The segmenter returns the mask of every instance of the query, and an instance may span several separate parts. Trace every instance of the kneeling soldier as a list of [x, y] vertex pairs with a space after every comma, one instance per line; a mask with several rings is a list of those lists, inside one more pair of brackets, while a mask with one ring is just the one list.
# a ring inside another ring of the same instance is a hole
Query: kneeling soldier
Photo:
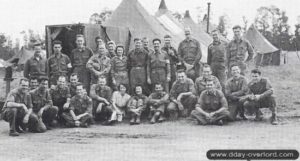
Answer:
[[44, 77], [40, 77], [42, 78], [39, 78], [39, 87], [35, 89], [30, 92], [31, 97], [33, 106], [31, 116], [30, 114], [28, 125], [29, 131], [34, 132], [45, 132], [48, 128], [48, 130], [52, 129], [50, 127], [58, 112], [58, 107], [54, 106], [53, 105], [52, 101], [51, 96], [48, 89], [48, 78]]
[[140, 118], [142, 113], [145, 109], [148, 101], [148, 98], [144, 95], [142, 90], [142, 86], [138, 85], [135, 88], [135, 95], [131, 97], [131, 98], [128, 103], [128, 111], [130, 115], [131, 118], [130, 123], [132, 125], [136, 124], [140, 124]]
[[157, 120], [160, 122], [164, 120], [163, 116], [164, 114], [165, 109], [169, 102], [169, 97], [168, 93], [165, 92], [164, 93], [162, 84], [156, 83], [155, 86], [155, 92], [150, 95], [149, 98], [150, 113], [151, 119], [150, 123], [154, 124]]
[[212, 124], [223, 125], [223, 119], [225, 119], [229, 116], [228, 105], [225, 97], [222, 91], [215, 89], [213, 80], [207, 80], [206, 85], [206, 90], [202, 92], [195, 107], [195, 110], [192, 111], [191, 116], [197, 119], [198, 123], [202, 125]]
[[100, 120], [101, 118], [101, 114], [104, 114], [104, 120], [105, 120], [104, 124], [110, 124], [111, 116], [113, 112], [110, 101], [111, 100], [112, 92], [111, 88], [110, 87], [106, 85], [106, 77], [102, 76], [98, 78], [98, 84], [93, 84], [91, 87], [90, 96], [93, 100], [93, 108], [92, 113], [95, 120]]
[[86, 95], [85, 96], [83, 86], [80, 82], [76, 87], [76, 95], [72, 97], [70, 101], [70, 105], [68, 109], [68, 112], [64, 112], [62, 115], [66, 122], [66, 126], [71, 127], [89, 127], [92, 122], [93, 122], [91, 113], [92, 107], [92, 99]]
[[[28, 123], [28, 115], [32, 109], [32, 103], [30, 95], [28, 92], [29, 90], [29, 83], [28, 79], [24, 78], [20, 80], [20, 83], [18, 88], [11, 91], [8, 96], [6, 100], [6, 102], [3, 108], [2, 115], [3, 119], [9, 123], [10, 130], [9, 133], [10, 136], [19, 136], [19, 133], [22, 133], [25, 128], [24, 123]], [[23, 130], [19, 129], [22, 128]], [[27, 117], [24, 116], [26, 115]], [[27, 118], [27, 119], [23, 119], [26, 118]]]
[[245, 100], [244, 105], [245, 109], [255, 109], [256, 116], [255, 120], [258, 121], [262, 120], [263, 116], [262, 111], [261, 113], [260, 108], [266, 108], [266, 107], [270, 109], [272, 113], [271, 120], [271, 124], [276, 125], [278, 124], [276, 112], [276, 104], [275, 99], [273, 95], [273, 89], [268, 79], [264, 78], [261, 77], [261, 71], [257, 69], [252, 69], [251, 74], [252, 79], [248, 85], [250, 95], [249, 93], [245, 98]]

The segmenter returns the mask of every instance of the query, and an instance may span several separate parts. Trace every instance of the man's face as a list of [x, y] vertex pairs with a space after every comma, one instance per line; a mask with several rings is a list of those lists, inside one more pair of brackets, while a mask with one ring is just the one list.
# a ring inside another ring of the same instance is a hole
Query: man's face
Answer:
[[241, 29], [239, 28], [235, 28], [237, 29], [233, 29], [234, 35], [234, 37], [239, 39], [240, 37], [241, 39]]
[[104, 78], [99, 78], [98, 82], [101, 87], [105, 86], [106, 84], [106, 79]]
[[41, 52], [42, 50], [42, 48], [39, 44], [38, 46], [34, 46], [34, 50], [38, 52]]
[[20, 88], [22, 92], [23, 93], [24, 93], [28, 92], [29, 88], [29, 83], [30, 82], [26, 81], [23, 80], [20, 84]]
[[125, 94], [126, 92], [126, 87], [124, 85], [120, 85], [120, 92], [121, 94]]
[[137, 95], [141, 95], [142, 93], [142, 87], [141, 86], [137, 86], [135, 89], [135, 91]]
[[235, 77], [239, 77], [240, 75], [240, 68], [237, 66], [233, 66], [231, 69], [232, 75]]
[[74, 85], [78, 82], [78, 78], [75, 74], [74, 76], [71, 76], [70, 78], [70, 82], [73, 86]]
[[103, 43], [104, 43], [102, 39], [97, 39], [96, 42], [97, 46], [103, 45]]
[[48, 80], [45, 80], [40, 83], [40, 88], [44, 89], [44, 90], [48, 89]]
[[184, 82], [186, 76], [184, 72], [179, 72], [181, 73], [178, 73], [177, 77], [178, 81], [182, 83], [183, 82]]
[[143, 47], [147, 48], [149, 44], [149, 43], [148, 39], [143, 39], [142, 44], [143, 42]]
[[203, 69], [203, 76], [204, 78], [208, 78], [211, 74], [211, 69], [208, 67], [204, 68]]
[[214, 88], [214, 84], [213, 81], [207, 81], [206, 84], [206, 91], [207, 89], [210, 93]]
[[78, 86], [76, 88], [76, 94], [80, 96], [83, 96], [84, 94], [84, 90], [82, 85]]
[[84, 38], [82, 37], [77, 37], [76, 42], [77, 47], [81, 48], [82, 47], [84, 46]]
[[66, 82], [66, 78], [64, 77], [59, 77], [58, 82], [57, 80], [57, 84], [60, 88], [61, 87], [65, 86]]
[[251, 73], [251, 77], [254, 82], [258, 82], [261, 78], [261, 76], [257, 73]]
[[60, 53], [62, 48], [60, 44], [55, 44], [53, 47], [54, 53]]
[[119, 47], [117, 49], [117, 56], [122, 56], [124, 51], [123, 48]]
[[38, 87], [38, 83], [37, 79], [31, 79], [30, 82], [30, 86], [33, 90], [34, 89]]
[[157, 93], [161, 93], [163, 90], [163, 89], [162, 85], [158, 84], [159, 85], [155, 85], [155, 90]]
[[115, 48], [114, 50], [114, 45], [113, 44], [109, 44], [108, 46], [108, 50], [111, 52], [114, 52]]
[[105, 50], [105, 49], [104, 45], [99, 46], [99, 50], [98, 48], [100, 54], [103, 55], [104, 55], [106, 51]]
[[190, 28], [186, 28], [185, 30], [185, 34], [186, 38], [190, 38], [191, 36], [191, 29]]
[[164, 42], [165, 46], [171, 46], [171, 38], [164, 38]]
[[154, 41], [153, 44], [155, 50], [158, 51], [160, 48], [160, 42], [158, 41]]
[[136, 40], [135, 43], [135, 48], [137, 49], [141, 49], [142, 48], [142, 44], [141, 40]]
[[219, 40], [218, 33], [216, 31], [212, 33], [213, 42], [214, 41], [218, 41]]

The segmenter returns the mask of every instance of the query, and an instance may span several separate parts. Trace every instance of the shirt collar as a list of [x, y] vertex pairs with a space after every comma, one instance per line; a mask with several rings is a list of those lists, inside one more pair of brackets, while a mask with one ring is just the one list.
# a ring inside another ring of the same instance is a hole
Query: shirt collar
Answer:
[[209, 92], [207, 89], [206, 94], [208, 95], [212, 95], [216, 96], [217, 94], [216, 88], [215, 90], [214, 88], [212, 92]]
[[221, 44], [221, 41], [219, 40], [215, 40], [217, 41], [213, 41], [213, 45], [217, 45]]
[[86, 50], [86, 47], [84, 45], [82, 48], [78, 48], [77, 46], [77, 50], [81, 52], [82, 52]]

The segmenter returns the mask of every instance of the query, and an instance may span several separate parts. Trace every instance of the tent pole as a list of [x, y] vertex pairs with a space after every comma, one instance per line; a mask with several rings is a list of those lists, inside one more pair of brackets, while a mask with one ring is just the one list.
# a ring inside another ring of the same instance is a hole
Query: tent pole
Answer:
[[207, 3], [208, 7], [207, 20], [207, 32], [209, 35], [209, 28], [210, 14], [210, 4], [212, 3], [209, 2]]

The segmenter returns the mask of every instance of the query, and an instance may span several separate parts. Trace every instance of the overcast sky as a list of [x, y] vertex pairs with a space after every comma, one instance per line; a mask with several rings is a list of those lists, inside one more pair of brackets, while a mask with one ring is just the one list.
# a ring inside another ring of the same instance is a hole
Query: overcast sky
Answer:
[[[1, 3], [0, 8], [0, 19], [1, 23], [0, 28], [0, 33], [5, 33], [14, 37], [18, 36], [22, 30], [32, 29], [40, 33], [44, 32], [45, 25], [47, 25], [77, 23], [79, 22], [84, 23], [88, 22], [90, 15], [96, 12], [99, 13], [104, 8], [115, 9], [120, 4], [121, 0], [0, 0]], [[196, 21], [197, 11], [196, 9], [199, 5], [202, 9], [206, 9], [207, 2], [211, 2], [212, 20], [214, 23], [218, 23], [218, 17], [225, 13], [229, 16], [231, 25], [239, 24], [242, 25], [242, 16], [246, 16], [250, 24], [252, 23], [256, 14], [256, 10], [261, 6], [268, 6], [273, 5], [277, 6], [281, 9], [286, 11], [289, 18], [289, 25], [294, 26], [297, 21], [297, 18], [300, 14], [299, 5], [300, 7], [300, 0], [166, 0], [167, 7], [172, 11], [178, 11], [183, 13], [186, 9], [190, 10], [192, 16]], [[160, 0], [139, 0], [139, 1], [149, 13], [153, 15], [157, 10]]]

